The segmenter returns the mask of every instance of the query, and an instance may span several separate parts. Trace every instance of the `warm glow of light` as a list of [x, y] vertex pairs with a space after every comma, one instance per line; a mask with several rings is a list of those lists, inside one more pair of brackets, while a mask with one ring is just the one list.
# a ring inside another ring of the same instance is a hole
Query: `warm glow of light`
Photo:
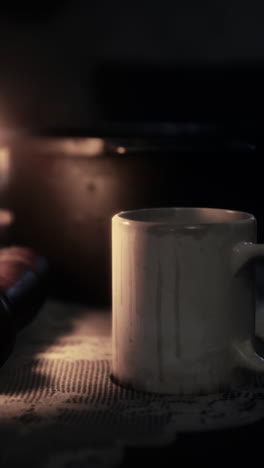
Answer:
[[9, 176], [10, 162], [10, 153], [9, 148], [5, 147], [0, 147], [0, 189], [7, 184]]
[[0, 227], [10, 226], [14, 221], [15, 218], [14, 213], [9, 210], [0, 209]]
[[30, 151], [37, 151], [39, 155], [41, 153], [61, 156], [78, 157], [80, 156], [85, 157], [96, 157], [101, 155], [104, 153], [105, 145], [104, 140], [100, 138], [42, 138], [38, 137], [36, 138], [30, 138], [23, 141], [24, 148]]
[[9, 156], [9, 149], [6, 147], [0, 147], [0, 155], [1, 161], [3, 158], [3, 160], [8, 158]]
[[116, 149], [116, 152], [119, 154], [125, 154], [126, 152], [126, 148], [122, 146], [118, 146]]
[[102, 139], [98, 138], [88, 138], [86, 139], [66, 139], [60, 143], [60, 147], [64, 152], [65, 154], [72, 155], [78, 155], [95, 156], [102, 155], [104, 147], [104, 143]]

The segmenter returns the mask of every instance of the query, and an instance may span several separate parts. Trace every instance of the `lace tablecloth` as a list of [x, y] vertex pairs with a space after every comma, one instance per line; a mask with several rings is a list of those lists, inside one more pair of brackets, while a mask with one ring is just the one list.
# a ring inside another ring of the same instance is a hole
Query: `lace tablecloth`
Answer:
[[236, 389], [232, 392], [205, 396], [180, 398], [176, 396], [162, 396], [142, 393], [124, 389], [112, 383], [109, 377], [111, 369], [111, 314], [109, 310], [97, 310], [49, 301], [43, 308], [34, 322], [20, 334], [11, 358], [0, 370], [0, 457], [1, 467], [21, 467], [22, 460], [24, 466], [37, 468], [70, 467], [110, 467], [122, 464], [124, 452], [128, 446], [162, 446], [174, 441], [179, 433], [191, 431], [202, 431], [241, 426], [255, 422], [264, 417], [264, 378], [256, 376], [256, 385], [251, 388]]

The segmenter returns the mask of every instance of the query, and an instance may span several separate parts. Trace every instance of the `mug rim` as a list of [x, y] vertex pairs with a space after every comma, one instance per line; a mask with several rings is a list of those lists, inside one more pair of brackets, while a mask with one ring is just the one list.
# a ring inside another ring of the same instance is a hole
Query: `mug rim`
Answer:
[[[176, 227], [191, 226], [195, 227], [204, 226], [231, 225], [239, 225], [247, 223], [251, 221], [257, 221], [254, 215], [248, 212], [226, 209], [218, 208], [196, 207], [182, 207], [168, 206], [166, 207], [159, 207], [143, 208], [132, 210], [122, 211], [116, 214], [112, 217], [112, 221], [117, 220], [123, 224], [128, 225], [135, 224], [141, 226], [172, 226]], [[219, 218], [218, 220], [204, 221], [179, 222], [175, 219], [165, 220], [167, 219], [161, 220], [155, 219], [155, 215], [158, 215], [161, 211], [164, 215], [164, 211], [173, 212], [187, 211], [186, 212], [189, 216], [193, 211], [193, 214], [198, 214], [206, 213], [207, 215], [218, 214]], [[144, 219], [144, 215], [153, 215], [153, 219]], [[226, 219], [223, 220], [224, 215]]]

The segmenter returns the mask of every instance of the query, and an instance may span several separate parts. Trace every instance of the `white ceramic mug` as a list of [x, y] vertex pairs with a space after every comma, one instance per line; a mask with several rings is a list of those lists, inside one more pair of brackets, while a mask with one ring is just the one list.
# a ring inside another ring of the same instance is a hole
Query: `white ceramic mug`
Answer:
[[113, 359], [112, 374], [114, 380], [126, 386], [145, 391], [167, 393], [207, 393], [224, 390], [250, 382], [256, 372], [264, 372], [264, 359], [257, 354], [254, 347], [255, 325], [255, 272], [253, 259], [264, 256], [264, 245], [256, 244], [256, 220], [252, 214], [227, 210], [200, 208], [159, 208], [122, 212], [112, 218]]

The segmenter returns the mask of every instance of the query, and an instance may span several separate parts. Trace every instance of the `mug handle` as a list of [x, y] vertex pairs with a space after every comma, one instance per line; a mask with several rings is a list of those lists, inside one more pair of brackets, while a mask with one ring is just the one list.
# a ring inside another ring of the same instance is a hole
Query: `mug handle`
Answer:
[[[264, 259], [264, 244], [257, 244], [249, 242], [244, 242], [237, 244], [233, 250], [232, 261], [232, 265], [234, 274], [236, 274], [245, 266], [251, 261], [263, 257]], [[235, 343], [234, 346], [238, 361], [244, 367], [256, 372], [264, 372], [264, 358], [257, 354], [252, 342], [249, 338], [243, 342]]]

